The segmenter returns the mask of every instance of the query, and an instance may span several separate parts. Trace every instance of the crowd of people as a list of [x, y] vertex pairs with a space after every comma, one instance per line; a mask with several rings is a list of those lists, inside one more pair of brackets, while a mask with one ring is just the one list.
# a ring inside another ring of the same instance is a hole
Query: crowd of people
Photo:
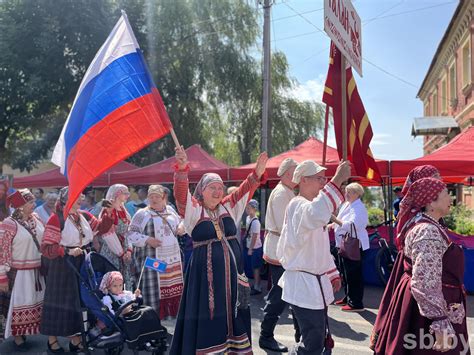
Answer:
[[[120, 184], [110, 186], [103, 200], [98, 203], [89, 191], [75, 201], [66, 215], [64, 209], [68, 200], [68, 187], [45, 194], [42, 189], [9, 191], [8, 183], [0, 180], [0, 319], [3, 338], [11, 337], [18, 350], [28, 349], [26, 336], [40, 333], [48, 336], [47, 349], [52, 354], [64, 352], [57, 337], [69, 337], [69, 352], [83, 352], [81, 302], [78, 279], [72, 267], [78, 270], [91, 250], [106, 257], [117, 270], [103, 280], [104, 301], [112, 313], [121, 297], [139, 297], [160, 319], [177, 318], [170, 349], [170, 354], [252, 354], [250, 303], [253, 295], [264, 293], [260, 275], [264, 261], [268, 265], [271, 282], [260, 327], [259, 348], [286, 353], [288, 348], [275, 339], [274, 332], [280, 317], [288, 305], [294, 322], [296, 345], [290, 350], [296, 354], [329, 354], [334, 346], [328, 320], [328, 306], [333, 303], [347, 313], [364, 311], [362, 263], [366, 250], [370, 247], [367, 233], [368, 215], [362, 200], [364, 189], [358, 182], [345, 185], [351, 174], [350, 163], [341, 162], [332, 178], [328, 181], [325, 168], [310, 160], [299, 162], [290, 158], [282, 162], [277, 173], [281, 180], [269, 196], [262, 239], [258, 202], [252, 196], [265, 179], [266, 153], [259, 155], [253, 172], [238, 186], [227, 189], [219, 174], [205, 173], [191, 193], [187, 174], [190, 169], [184, 148], [177, 147], [173, 192], [176, 208], [170, 203], [171, 191], [160, 184], [138, 189], [138, 200], [133, 201], [128, 187]], [[398, 189], [396, 236], [399, 253], [381, 302], [371, 338], [371, 348], [375, 354], [414, 354], [443, 352], [458, 354], [468, 348], [465, 305], [466, 295], [463, 286], [464, 261], [462, 248], [450, 239], [443, 222], [451, 204], [450, 196], [436, 168], [425, 166], [413, 169], [402, 189]], [[157, 259], [167, 265], [162, 273], [143, 267], [147, 258]], [[418, 348], [424, 334], [433, 334], [433, 347], [429, 349]], [[336, 260], [331, 253], [329, 233], [332, 229], [339, 254]], [[335, 294], [342, 286], [345, 296], [335, 301]], [[247, 280], [244, 269], [249, 270], [254, 282]], [[107, 326], [99, 321], [96, 326], [100, 329]]]

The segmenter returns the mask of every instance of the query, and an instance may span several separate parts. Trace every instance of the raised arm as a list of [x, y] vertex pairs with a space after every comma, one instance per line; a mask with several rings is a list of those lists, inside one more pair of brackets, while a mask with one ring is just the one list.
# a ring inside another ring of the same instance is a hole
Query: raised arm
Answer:
[[248, 202], [252, 197], [258, 187], [259, 187], [266, 168], [266, 164], [268, 160], [268, 156], [266, 152], [262, 152], [257, 160], [255, 171], [250, 174], [240, 185], [238, 189], [223, 199], [222, 204], [228, 209], [234, 219], [235, 220], [239, 219], [242, 215]]

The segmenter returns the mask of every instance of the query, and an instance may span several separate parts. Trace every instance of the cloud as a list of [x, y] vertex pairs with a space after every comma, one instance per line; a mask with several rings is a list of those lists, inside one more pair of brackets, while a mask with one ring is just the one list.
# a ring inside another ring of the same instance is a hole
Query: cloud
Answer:
[[309, 80], [304, 83], [298, 83], [293, 89], [288, 91], [287, 95], [302, 101], [311, 101], [322, 102], [322, 97], [324, 89], [324, 84], [325, 78], [321, 74], [318, 78]]
[[373, 137], [371, 141], [370, 146], [378, 146], [387, 145], [391, 144], [392, 135], [391, 134], [383, 133], [374, 133]]

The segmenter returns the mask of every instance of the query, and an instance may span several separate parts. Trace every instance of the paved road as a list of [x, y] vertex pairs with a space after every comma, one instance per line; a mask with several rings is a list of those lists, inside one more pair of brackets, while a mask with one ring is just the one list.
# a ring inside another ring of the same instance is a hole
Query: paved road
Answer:
[[[331, 328], [335, 341], [335, 348], [332, 353], [338, 355], [359, 355], [372, 353], [368, 350], [369, 338], [376, 316], [379, 303], [383, 290], [379, 288], [366, 287], [365, 299], [366, 311], [361, 313], [346, 313], [341, 311], [339, 307], [334, 306], [330, 306], [329, 311]], [[280, 320], [279, 324], [276, 329], [276, 338], [283, 343], [288, 346], [294, 345], [294, 334], [291, 316], [286, 312]], [[258, 342], [258, 338], [260, 326], [260, 320], [263, 315], [262, 308], [264, 304], [263, 296], [253, 296], [252, 313], [252, 335], [254, 342]], [[46, 337], [42, 336], [36, 336], [29, 339], [30, 346], [28, 354], [46, 355]], [[468, 296], [468, 326], [470, 335], [474, 329], [474, 296]], [[0, 354], [25, 354], [14, 351], [14, 347], [11, 340], [0, 345]], [[254, 354], [258, 355], [269, 354], [274, 355], [278, 353], [271, 353], [261, 350], [257, 345], [254, 349]], [[164, 321], [163, 324], [172, 332], [174, 325], [174, 321]], [[470, 337], [470, 347], [474, 349], [474, 337]], [[67, 344], [67, 339], [60, 339], [65, 348]], [[95, 351], [94, 354], [102, 354], [102, 351]], [[131, 351], [124, 351], [123, 354], [131, 354]], [[147, 354], [143, 352], [140, 354]]]

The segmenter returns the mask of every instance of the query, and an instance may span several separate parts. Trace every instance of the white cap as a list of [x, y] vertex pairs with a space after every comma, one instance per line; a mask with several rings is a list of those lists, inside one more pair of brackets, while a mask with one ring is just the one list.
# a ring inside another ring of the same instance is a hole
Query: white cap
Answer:
[[294, 166], [297, 166], [298, 164], [294, 159], [290, 158], [285, 158], [281, 163], [277, 172], [277, 176], [280, 177], [289, 169]]
[[326, 168], [319, 165], [315, 162], [312, 160], [306, 160], [297, 165], [297, 166], [294, 172], [292, 182], [293, 180], [293, 183], [299, 184], [302, 177], [311, 176], [315, 175], [320, 172], [323, 171], [327, 170]]

